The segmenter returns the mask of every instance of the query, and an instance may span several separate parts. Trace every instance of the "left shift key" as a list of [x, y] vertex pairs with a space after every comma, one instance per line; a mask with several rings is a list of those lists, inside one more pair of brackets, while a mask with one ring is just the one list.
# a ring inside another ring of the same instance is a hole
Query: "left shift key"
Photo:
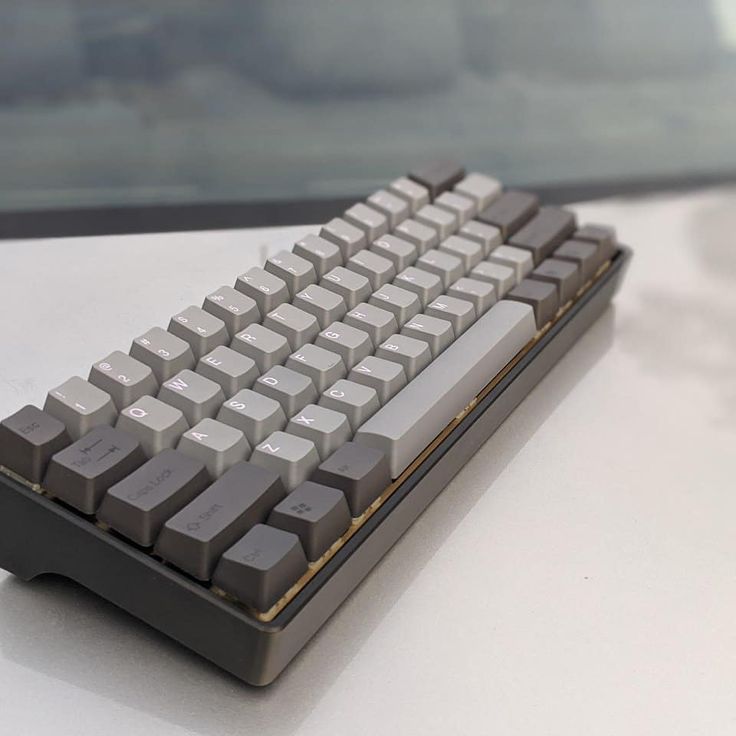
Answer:
[[63, 422], [31, 405], [27, 405], [0, 423], [0, 464], [29, 482], [36, 484], [40, 483], [52, 456], [72, 442]]
[[106, 491], [145, 462], [146, 457], [137, 439], [124, 431], [102, 424], [80, 439], [54, 455], [51, 459], [44, 480], [44, 488], [52, 495], [86, 514], [93, 514], [97, 509]]

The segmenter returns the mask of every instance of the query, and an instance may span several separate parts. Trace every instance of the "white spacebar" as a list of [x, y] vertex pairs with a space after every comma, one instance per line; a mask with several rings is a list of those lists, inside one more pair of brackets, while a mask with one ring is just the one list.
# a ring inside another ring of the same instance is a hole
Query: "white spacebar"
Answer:
[[536, 327], [532, 306], [518, 302], [502, 300], [496, 304], [442, 353], [423, 371], [364, 424], [356, 433], [353, 442], [381, 450], [388, 456], [392, 478], [397, 478], [403, 471], [452, 419], [460, 413], [478, 393], [535, 335]]

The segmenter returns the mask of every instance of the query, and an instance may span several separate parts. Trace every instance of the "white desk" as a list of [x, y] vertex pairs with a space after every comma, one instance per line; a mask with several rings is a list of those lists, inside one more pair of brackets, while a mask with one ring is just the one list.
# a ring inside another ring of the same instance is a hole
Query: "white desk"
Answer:
[[[26, 585], [0, 572], [0, 733], [17, 735], [305, 734], [475, 734], [587, 736], [734, 736], [736, 721], [736, 190], [639, 200], [589, 203], [577, 209], [584, 218], [614, 223], [637, 252], [624, 287], [609, 310], [513, 414], [270, 689], [252, 690], [114, 607], [70, 583], [45, 578]], [[85, 373], [92, 362], [177, 311], [261, 259], [273, 230], [0, 243], [0, 318], [3, 334], [0, 367], [0, 416], [29, 401], [41, 403], [47, 389], [76, 373]]]

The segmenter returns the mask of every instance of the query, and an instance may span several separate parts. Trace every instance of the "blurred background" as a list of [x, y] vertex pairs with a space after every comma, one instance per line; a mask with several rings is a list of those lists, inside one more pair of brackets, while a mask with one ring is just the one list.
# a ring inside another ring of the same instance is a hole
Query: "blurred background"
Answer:
[[118, 0], [0, 0], [0, 212], [89, 207], [292, 200], [360, 196], [419, 161], [446, 154], [514, 184], [613, 181], [736, 173], [736, 0], [388, 0]]

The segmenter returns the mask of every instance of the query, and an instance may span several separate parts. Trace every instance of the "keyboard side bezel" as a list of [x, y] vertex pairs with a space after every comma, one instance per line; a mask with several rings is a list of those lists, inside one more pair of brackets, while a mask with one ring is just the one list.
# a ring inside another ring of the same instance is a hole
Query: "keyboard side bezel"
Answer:
[[557, 361], [604, 310], [620, 282], [631, 255], [628, 248], [620, 247], [608, 268], [591, 286], [420, 464], [410, 476], [270, 623], [258, 622], [244, 610], [135, 547], [96, 526], [92, 521], [0, 473], [0, 566], [26, 581], [45, 573], [61, 575], [78, 582], [250, 684], [262, 686], [271, 682], [469, 459]]

